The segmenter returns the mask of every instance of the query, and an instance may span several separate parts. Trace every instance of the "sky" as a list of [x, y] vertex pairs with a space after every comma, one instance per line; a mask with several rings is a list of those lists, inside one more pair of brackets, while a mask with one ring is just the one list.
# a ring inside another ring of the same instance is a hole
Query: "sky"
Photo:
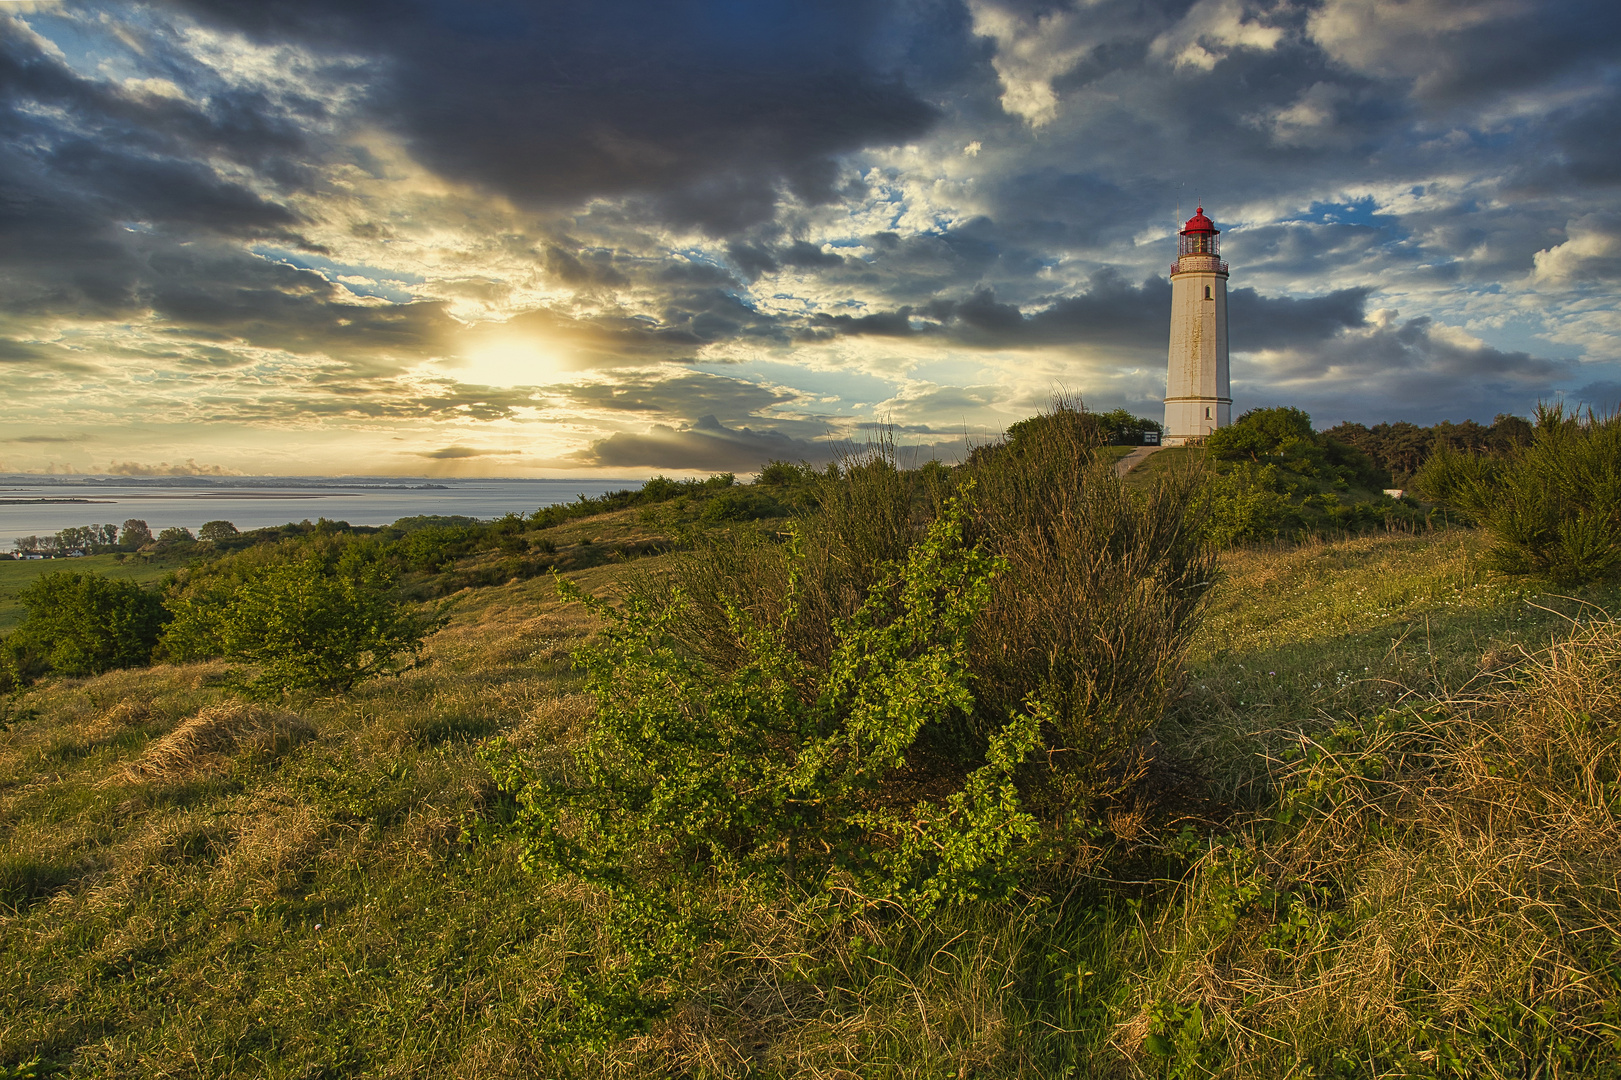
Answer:
[[1556, 400], [1613, 409], [1621, 396], [1621, 6], [1610, 0], [806, 0], [344, 0], [176, 0], [160, 3], [0, 0], [0, 473], [560, 476], [749, 473], [770, 459], [820, 461], [885, 429], [912, 455], [953, 457], [1067, 394], [1093, 408], [1162, 417], [1174, 234], [1198, 204], [1216, 221], [1229, 264], [1233, 409], [1292, 404], [1331, 424], [1490, 419]]

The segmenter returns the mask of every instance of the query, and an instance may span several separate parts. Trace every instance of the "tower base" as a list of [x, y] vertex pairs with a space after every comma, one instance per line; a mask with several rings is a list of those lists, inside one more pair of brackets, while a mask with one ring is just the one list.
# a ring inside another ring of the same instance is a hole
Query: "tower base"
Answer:
[[1164, 445], [1174, 446], [1200, 442], [1213, 431], [1231, 424], [1231, 398], [1200, 398], [1171, 398], [1165, 400], [1165, 428]]

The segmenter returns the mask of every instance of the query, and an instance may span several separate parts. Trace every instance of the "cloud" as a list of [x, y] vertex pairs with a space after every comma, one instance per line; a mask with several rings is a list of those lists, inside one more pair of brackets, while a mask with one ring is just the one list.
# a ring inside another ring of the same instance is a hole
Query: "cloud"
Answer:
[[[1094, 273], [1087, 293], [1053, 300], [1027, 311], [1015, 304], [1000, 302], [991, 289], [981, 289], [964, 299], [859, 316], [819, 314], [810, 321], [813, 331], [843, 335], [947, 340], [986, 349], [1068, 346], [1091, 346], [1163, 351], [1167, 345], [1171, 294], [1168, 279], [1152, 278], [1135, 287], [1110, 268]], [[1364, 322], [1364, 306], [1372, 289], [1360, 286], [1317, 297], [1267, 297], [1250, 288], [1233, 289], [1229, 296], [1232, 348], [1238, 350], [1275, 348], [1325, 339]]]
[[519, 450], [502, 450], [480, 449], [459, 445], [450, 445], [435, 450], [414, 452], [412, 455], [437, 460], [455, 460], [493, 456], [508, 456], [523, 453]]
[[1576, 285], [1592, 282], [1612, 282], [1621, 278], [1621, 215], [1611, 213], [1585, 215], [1568, 223], [1565, 230], [1568, 238], [1564, 243], [1534, 253], [1532, 278], [1535, 282], [1559, 286]]
[[1525, 414], [1540, 400], [1550, 400], [1579, 369], [1573, 361], [1498, 349], [1460, 330], [1422, 316], [1401, 320], [1394, 311], [1380, 311], [1362, 328], [1348, 330], [1316, 345], [1263, 350], [1233, 362], [1234, 407], [1242, 410], [1262, 404], [1296, 404], [1308, 410], [1322, 427], [1347, 419], [1368, 422], [1403, 419], [1424, 423], [1468, 418], [1487, 419], [1501, 412]]
[[173, 464], [164, 461], [156, 464], [145, 464], [132, 461], [112, 461], [103, 471], [105, 475], [139, 477], [176, 476], [236, 476], [243, 475], [240, 471], [213, 464], [200, 464], [191, 458], [181, 463]]
[[911, 91], [868, 42], [895, 13], [872, 0], [835, 0], [814, 4], [719, 5], [612, 0], [586, 5], [544, 5], [498, 0], [470, 9], [451, 4], [340, 5], [304, 0], [245, 5], [223, 0], [193, 0], [187, 6], [201, 17], [270, 40], [294, 39], [320, 50], [351, 50], [377, 57], [385, 75], [372, 85], [371, 111], [378, 121], [395, 126], [419, 158], [441, 173], [534, 205], [571, 206], [604, 196], [641, 196], [662, 220], [724, 235], [768, 218], [784, 192], [814, 204], [833, 199], [837, 155], [867, 146], [895, 144], [921, 135], [936, 121], [936, 110]]
[[578, 463], [613, 468], [655, 467], [675, 470], [686, 469], [719, 472], [753, 472], [771, 460], [826, 462], [840, 455], [840, 444], [799, 439], [773, 430], [754, 430], [747, 427], [727, 428], [712, 416], [706, 416], [681, 429], [658, 423], [642, 434], [621, 432], [591, 443], [589, 448], [573, 456]]
[[1150, 48], [1151, 55], [1169, 60], [1173, 65], [1208, 71], [1237, 49], [1270, 50], [1276, 47], [1285, 34], [1283, 28], [1266, 24], [1238, 0], [1199, 0], [1175, 26], [1155, 39]]
[[76, 443], [83, 441], [82, 437], [74, 436], [28, 435], [0, 440], [8, 443], [31, 444]]

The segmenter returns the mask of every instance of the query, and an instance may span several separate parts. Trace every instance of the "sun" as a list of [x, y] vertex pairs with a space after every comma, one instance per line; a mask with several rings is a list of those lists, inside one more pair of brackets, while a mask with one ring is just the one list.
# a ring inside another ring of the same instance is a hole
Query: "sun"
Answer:
[[495, 335], [476, 341], [460, 352], [460, 362], [450, 361], [447, 365], [458, 382], [501, 387], [540, 385], [555, 381], [561, 373], [561, 367], [554, 351], [535, 338], [517, 335]]

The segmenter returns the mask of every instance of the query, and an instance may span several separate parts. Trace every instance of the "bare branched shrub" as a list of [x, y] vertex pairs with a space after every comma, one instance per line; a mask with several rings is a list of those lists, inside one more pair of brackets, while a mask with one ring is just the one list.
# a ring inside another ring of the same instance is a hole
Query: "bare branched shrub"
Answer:
[[204, 708], [180, 724], [175, 730], [151, 743], [139, 758], [128, 765], [124, 777], [131, 782], [157, 781], [170, 782], [186, 779], [227, 768], [230, 758], [247, 751], [271, 755], [283, 753], [315, 734], [313, 726], [293, 713], [242, 702], [226, 702]]

